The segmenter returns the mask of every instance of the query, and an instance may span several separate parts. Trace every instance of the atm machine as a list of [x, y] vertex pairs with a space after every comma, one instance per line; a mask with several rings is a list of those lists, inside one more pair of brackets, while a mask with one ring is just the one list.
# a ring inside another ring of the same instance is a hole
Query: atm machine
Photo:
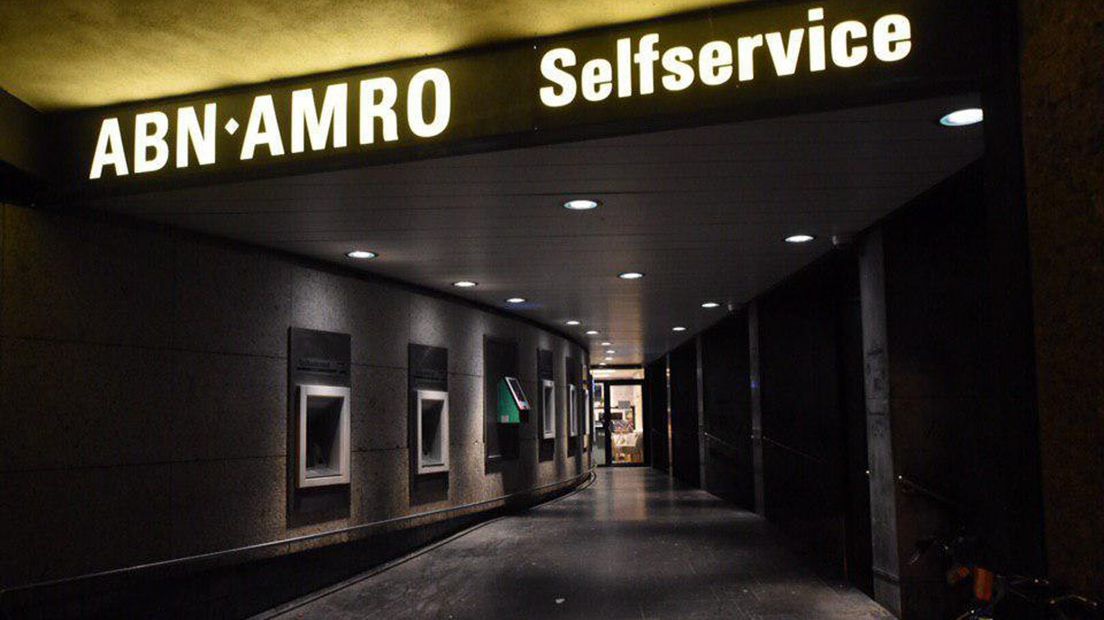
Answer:
[[531, 407], [517, 378], [508, 376], [503, 378], [498, 382], [497, 419], [500, 424], [520, 424], [522, 420], [522, 412], [528, 414]]

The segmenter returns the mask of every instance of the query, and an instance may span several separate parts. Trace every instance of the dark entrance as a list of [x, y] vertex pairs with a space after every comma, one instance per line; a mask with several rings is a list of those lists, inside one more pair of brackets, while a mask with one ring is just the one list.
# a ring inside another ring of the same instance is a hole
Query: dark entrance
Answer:
[[647, 418], [645, 404], [644, 383], [643, 379], [604, 380], [595, 383], [594, 420], [595, 464], [599, 466], [637, 466], [647, 464]]

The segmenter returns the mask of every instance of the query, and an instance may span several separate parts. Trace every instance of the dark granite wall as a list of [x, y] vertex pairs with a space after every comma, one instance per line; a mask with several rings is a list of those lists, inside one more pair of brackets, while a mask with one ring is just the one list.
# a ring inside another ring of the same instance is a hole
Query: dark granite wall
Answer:
[[750, 379], [747, 310], [743, 309], [725, 318], [703, 333], [701, 338], [702, 380], [706, 451], [705, 489], [748, 510], [755, 509], [753, 461], [752, 457]]
[[1047, 557], [1051, 577], [1058, 582], [1104, 599], [1104, 481], [1104, 305], [1104, 103], [1104, 3], [1078, 0], [1021, 0], [1022, 44], [1020, 64], [1026, 191], [1033, 273], [1035, 329]]
[[[555, 459], [539, 462], [536, 416], [521, 428], [521, 458], [486, 472], [483, 441], [483, 336], [517, 340], [523, 389], [536, 395], [537, 348], [553, 350], [557, 390], [564, 392], [564, 358], [584, 359], [584, 350], [533, 325], [458, 302], [359, 277], [346, 271], [156, 227], [90, 214], [74, 215], [3, 206], [0, 219], [0, 432], [4, 439], [0, 469], [0, 588], [245, 546], [483, 500], [576, 476], [580, 464], [566, 458], [566, 411], [560, 398]], [[352, 476], [350, 516], [339, 520], [290, 529], [285, 511], [287, 338], [288, 326], [352, 333]], [[408, 485], [407, 346], [410, 342], [449, 348], [451, 473], [446, 499], [413, 505]]]
[[[858, 314], [857, 291], [858, 268], [853, 253], [835, 251], [758, 299], [759, 343], [762, 399], [763, 465], [766, 516], [803, 545], [813, 550], [831, 571], [846, 576], [849, 553], [848, 511], [851, 504], [849, 483], [856, 479], [851, 470], [865, 471], [865, 461], [850, 462], [851, 454], [861, 454], [863, 449], [849, 450], [849, 440], [861, 436], [865, 448], [865, 435], [851, 428], [865, 424], [861, 395], [861, 335], [856, 326]], [[869, 546], [869, 535], [857, 545]], [[860, 491], [866, 486], [860, 476]]]
[[[882, 227], [884, 254], [886, 326], [888, 348], [889, 408], [896, 475], [935, 493], [934, 497], [899, 484], [896, 501], [902, 606], [917, 618], [950, 615], [959, 603], [948, 598], [941, 558], [932, 553], [923, 563], [906, 563], [921, 538], [944, 535], [961, 527], [985, 537], [992, 561], [1007, 566], [1010, 555], [1039, 541], [1019, 539], [1020, 520], [1037, 512], [1031, 488], [1017, 488], [1035, 480], [1033, 472], [1019, 469], [1032, 466], [1006, 437], [1021, 430], [1015, 420], [1000, 420], [988, 374], [993, 365], [986, 310], [989, 304], [986, 276], [989, 267], [985, 237], [985, 198], [981, 165], [973, 165], [930, 191], [893, 216]], [[965, 508], [960, 509], [935, 497], [947, 498]]]
[[[889, 506], [895, 572], [900, 574], [900, 608], [907, 617], [941, 617], [962, 605], [945, 585], [941, 561], [934, 553], [915, 566], [906, 563], [921, 538], [944, 535], [960, 527], [983, 537], [985, 563], [999, 570], [1032, 573], [1041, 552], [1034, 418], [1010, 415], [994, 357], [1006, 349], [994, 342], [994, 313], [1000, 313], [989, 277], [1006, 266], [995, 258], [983, 163], [977, 162], [928, 191], [876, 226], [884, 275], [885, 366], [889, 435], [876, 440], [888, 442], [890, 494], [871, 498], [868, 474], [867, 402], [863, 380], [863, 337], [857, 256], [847, 248], [835, 250], [756, 299], [765, 515], [823, 560], [828, 567], [867, 591], [873, 591], [871, 507]], [[714, 447], [731, 440], [739, 457], [740, 434], [750, 422], [748, 315], [741, 312], [707, 329], [700, 338], [707, 446], [706, 489], [746, 502], [740, 460], [723, 458]], [[693, 483], [695, 375], [695, 339], [670, 352], [675, 474]], [[1087, 416], [1074, 420], [1089, 433], [1074, 442], [1077, 453], [1062, 452], [1078, 466], [1053, 464], [1052, 492], [1066, 494], [1058, 508], [1076, 505], [1097, 490], [1099, 443], [1092, 444], [1095, 420]], [[1085, 568], [1100, 548], [1088, 531], [1081, 534], [1079, 551], [1070, 561], [1051, 554], [1051, 567], [1083, 571], [1068, 579], [1091, 579], [1095, 568]], [[1071, 421], [1051, 419], [1058, 430]], [[1074, 487], [1068, 477], [1087, 477]]]
[[648, 431], [648, 454], [652, 467], [665, 471], [669, 469], [668, 412], [668, 400], [666, 375], [667, 371], [667, 359], [665, 355], [645, 366], [645, 388], [646, 394], [645, 405], [648, 409], [646, 420]]
[[697, 349], [695, 340], [691, 339], [673, 350], [670, 355], [671, 453], [672, 472], [675, 477], [694, 486], [700, 486], [699, 424], [698, 419], [697, 377]]

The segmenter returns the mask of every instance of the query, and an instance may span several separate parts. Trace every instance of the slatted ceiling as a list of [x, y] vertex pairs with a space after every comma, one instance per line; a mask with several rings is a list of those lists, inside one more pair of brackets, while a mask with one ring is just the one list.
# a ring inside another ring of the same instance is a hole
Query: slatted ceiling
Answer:
[[[820, 225], [837, 221], [846, 224], [865, 218], [869, 210], [851, 202], [869, 190], [857, 190], [851, 196], [842, 196], [836, 201], [809, 201], [794, 196], [794, 207], [777, 200], [764, 204], [733, 199], [740, 204], [738, 210], [732, 204], [695, 204], [692, 212], [682, 215], [671, 212], [672, 202], [639, 203], [632, 209], [605, 207], [610, 211], [600, 218], [580, 213], [572, 220], [552, 208], [557, 206], [557, 201], [541, 201], [540, 206], [478, 209], [446, 208], [406, 212], [399, 210], [378, 211], [362, 209], [342, 210], [220, 213], [213, 211], [190, 213], [185, 209], [160, 213], [147, 211], [143, 213], [190, 226], [215, 225], [233, 227], [263, 235], [281, 235], [282, 240], [323, 240], [327, 234], [337, 238], [360, 231], [373, 231], [381, 238], [403, 238], [415, 233], [423, 237], [469, 235], [506, 235], [505, 242], [533, 237], [535, 228], [553, 228], [538, 235], [547, 238], [608, 238], [615, 242], [629, 241], [639, 236], [676, 244], [688, 239], [695, 246], [702, 242], [730, 239], [734, 235], [754, 236], [760, 226], [781, 225], [789, 226], [806, 222]], [[693, 238], [677, 236], [673, 232], [696, 233]]]
[[[701, 310], [702, 301], [742, 303], [829, 250], [831, 234], [854, 234], [976, 159], [982, 152], [981, 128], [947, 130], [935, 121], [947, 111], [971, 101], [962, 98], [931, 100], [780, 119], [665, 132], [175, 191], [105, 201], [97, 206], [179, 226], [334, 261], [500, 306], [505, 297], [520, 295], [531, 301], [511, 310], [583, 336], [585, 329], [600, 329], [591, 352], [595, 364], [605, 357], [600, 341], [614, 342], [614, 364], [635, 364], [653, 358], [724, 315], [724, 310]], [[575, 195], [599, 198], [605, 205], [593, 212], [569, 212], [558, 205]], [[352, 264], [342, 254], [358, 247], [376, 250], [380, 259]], [[798, 247], [780, 239], [800, 230], [817, 234], [819, 241]], [[620, 281], [615, 274], [631, 269], [649, 274], [639, 282]], [[481, 282], [477, 289], [457, 290], [449, 284], [463, 278]], [[579, 328], [565, 327], [564, 320], [581, 319]], [[672, 333], [674, 324], [689, 327], [686, 333]]]

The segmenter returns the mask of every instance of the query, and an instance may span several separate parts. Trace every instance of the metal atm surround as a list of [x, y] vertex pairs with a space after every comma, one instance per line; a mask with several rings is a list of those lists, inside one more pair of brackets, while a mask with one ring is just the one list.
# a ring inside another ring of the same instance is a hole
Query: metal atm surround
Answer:
[[298, 398], [297, 487], [304, 488], [350, 484], [350, 401], [351, 391], [349, 387], [306, 384], [297, 385]]
[[556, 435], [555, 396], [555, 382], [551, 379], [541, 379], [539, 400], [541, 419], [541, 439], [555, 439]]
[[571, 458], [579, 458], [583, 451], [581, 435], [580, 396], [579, 392], [582, 384], [581, 367], [579, 360], [571, 356], [566, 356], [563, 361], [565, 381], [565, 394], [566, 402], [564, 407], [567, 429], [567, 456]]
[[581, 366], [581, 380], [583, 384], [583, 401], [582, 403], [583, 409], [580, 423], [582, 427], [580, 430], [582, 437], [582, 449], [585, 454], [590, 452], [593, 439], [593, 404], [592, 399], [594, 387], [594, 383], [588, 363], [584, 361]]
[[588, 380], [583, 389], [584, 393], [583, 397], [584, 406], [582, 419], [583, 429], [583, 448], [584, 452], [589, 451], [593, 429], [593, 425], [591, 422], [591, 418], [593, 410], [591, 385]]
[[[448, 391], [424, 390], [415, 390], [415, 409], [417, 447], [416, 456], [416, 473], [420, 475], [427, 474], [444, 473], [449, 471], [449, 414]], [[436, 405], [426, 405], [429, 403], [439, 403]]]
[[577, 393], [577, 387], [573, 382], [567, 385], [567, 402], [568, 412], [569, 436], [573, 438], [578, 436], [579, 432], [578, 398]]

